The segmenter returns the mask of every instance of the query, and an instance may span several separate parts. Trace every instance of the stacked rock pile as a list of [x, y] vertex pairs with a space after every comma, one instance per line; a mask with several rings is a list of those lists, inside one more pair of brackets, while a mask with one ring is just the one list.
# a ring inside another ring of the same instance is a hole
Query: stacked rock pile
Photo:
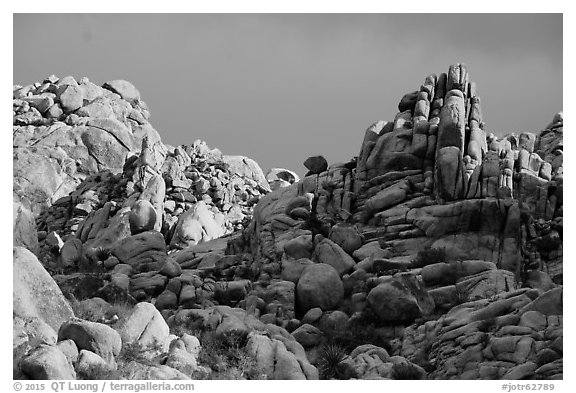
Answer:
[[52, 203], [73, 191], [86, 177], [99, 171], [109, 169], [115, 173], [121, 171], [127, 157], [140, 151], [142, 138], [146, 137], [153, 142], [160, 141], [160, 137], [148, 121], [150, 114], [137, 89], [130, 83], [122, 80], [110, 81], [99, 87], [83, 77], [78, 81], [70, 76], [59, 79], [53, 75], [40, 83], [24, 86], [13, 86], [13, 116], [14, 194], [36, 215]]
[[[142, 169], [141, 159], [145, 153], [128, 157], [122, 172], [114, 174], [109, 169], [89, 176], [70, 194], [60, 198], [38, 216], [36, 220], [42, 247], [47, 251], [54, 249], [54, 242], [46, 241], [47, 236], [58, 236], [64, 240], [74, 237], [88, 243], [104, 228], [109, 226], [108, 221], [121, 211], [126, 214], [126, 208], [131, 211], [130, 233], [135, 234], [149, 230], [161, 232], [170, 248], [182, 248], [219, 237], [244, 228], [252, 218], [252, 209], [262, 195], [269, 192], [269, 187], [259, 167], [253, 160], [240, 156], [223, 156], [218, 149], [210, 150], [204, 142], [198, 141], [189, 146], [165, 147], [156, 142], [165, 152], [164, 161], [157, 171], [147, 165], [148, 172]], [[108, 246], [101, 242], [97, 246]], [[143, 180], [147, 185], [142, 188]]]
[[[161, 232], [169, 248], [181, 248], [216, 238], [243, 228], [250, 221], [253, 207], [262, 195], [271, 190], [262, 171], [256, 162], [243, 156], [227, 156], [198, 140], [191, 144], [172, 147], [163, 144], [158, 134], [148, 121], [150, 114], [137, 89], [125, 80], [108, 81], [99, 87], [83, 77], [78, 81], [70, 76], [63, 78], [52, 76], [40, 83], [24, 86], [13, 86], [14, 139], [14, 178], [15, 228], [27, 228], [35, 215], [41, 251], [39, 251], [35, 237], [21, 229], [15, 238], [15, 245], [25, 245], [38, 252], [45, 263], [54, 259], [54, 250], [61, 266], [71, 266], [97, 247], [109, 248], [110, 243], [128, 235], [151, 230]], [[74, 247], [67, 247], [62, 251], [65, 243], [75, 243]], [[110, 229], [105, 237], [101, 232], [106, 228]], [[296, 180], [289, 177], [284, 176], [287, 182]]]
[[[14, 247], [15, 284], [14, 294], [14, 378], [19, 379], [95, 379], [105, 377], [109, 379], [191, 379], [192, 374], [209, 375], [213, 371], [200, 364], [199, 356], [202, 346], [198, 338], [182, 330], [211, 331], [218, 342], [235, 339], [246, 341], [246, 350], [255, 360], [255, 368], [261, 372], [260, 378], [279, 379], [318, 379], [318, 370], [307, 361], [304, 349], [293, 336], [284, 329], [272, 324], [265, 324], [252, 315], [241, 309], [224, 306], [208, 307], [201, 309], [183, 308], [165, 320], [156, 306], [148, 302], [141, 302], [131, 306], [124, 303], [125, 314], [116, 314], [100, 322], [79, 318], [74, 313], [60, 289], [31, 252], [21, 247]], [[113, 306], [101, 298], [93, 297], [80, 301], [81, 309], [90, 311], [92, 315], [107, 315], [114, 310]], [[89, 283], [85, 282], [80, 285], [89, 291]], [[179, 335], [171, 334], [171, 328], [179, 331]], [[60, 285], [66, 293], [66, 285]]]
[[[299, 183], [276, 191], [263, 197], [256, 207], [247, 238], [251, 239], [251, 253], [260, 268], [260, 281], [272, 283], [282, 278], [296, 283], [295, 301], [297, 319], [313, 307], [320, 307], [320, 316], [344, 311], [348, 326], [358, 319], [375, 316], [382, 323], [406, 326], [413, 322], [420, 326], [420, 318], [432, 318], [468, 302], [510, 296], [522, 287], [534, 288], [531, 299], [538, 299], [550, 290], [562, 291], [562, 216], [563, 212], [562, 113], [557, 114], [547, 129], [539, 134], [525, 132], [499, 138], [485, 130], [476, 86], [469, 81], [465, 65], [450, 66], [448, 74], [428, 76], [419, 91], [405, 95], [398, 106], [400, 111], [393, 122], [377, 122], [368, 129], [357, 159], [324, 167], [317, 172], [311, 170]], [[463, 375], [474, 378], [501, 378], [515, 367], [527, 359], [533, 363], [525, 371], [543, 375], [538, 368], [548, 360], [537, 361], [533, 350], [511, 364], [499, 364], [489, 373]], [[424, 267], [415, 265], [416, 257], [432, 249], [446, 252], [441, 262], [433, 264], [424, 260]], [[439, 378], [458, 378], [464, 371], [459, 365], [456, 371], [437, 374]], [[552, 313], [555, 326], [561, 333], [561, 310], [557, 307]], [[308, 285], [327, 289], [321, 295], [307, 289]], [[558, 376], [558, 368], [550, 366], [546, 377]], [[553, 345], [550, 340], [544, 339], [537, 348]], [[326, 268], [322, 274], [312, 274], [312, 270]], [[437, 358], [426, 358], [438, 367]], [[312, 157], [306, 162], [320, 161], [319, 157]], [[450, 349], [447, 356], [450, 362], [454, 360]], [[554, 360], [562, 351], [555, 351]]]
[[[223, 340], [231, 331], [244, 337], [248, 348], [268, 377], [298, 379], [336, 376], [340, 378], [533, 379], [562, 379], [562, 361], [563, 118], [560, 112], [540, 135], [527, 132], [496, 138], [483, 122], [478, 94], [464, 64], [456, 64], [444, 74], [428, 76], [419, 90], [403, 96], [394, 122], [377, 122], [367, 130], [357, 159], [329, 165], [324, 156], [309, 157], [304, 163], [308, 173], [301, 179], [293, 172], [275, 167], [266, 177], [254, 161], [240, 156], [225, 156], [200, 141], [176, 147], [166, 146], [152, 133], [137, 135], [138, 148], [123, 155], [121, 166], [81, 160], [70, 190], [42, 202], [46, 206], [37, 218], [38, 239], [26, 235], [26, 229], [34, 226], [28, 200], [18, 191], [32, 187], [21, 171], [15, 173], [14, 242], [40, 250], [45, 265], [53, 262], [65, 273], [53, 277], [66, 297], [88, 302], [153, 304], [155, 313], [170, 326], [215, 331]], [[36, 153], [35, 127], [46, 136], [45, 114], [37, 124], [26, 112], [15, 112], [15, 138], [24, 142], [14, 149], [21, 155]], [[183, 336], [171, 348], [174, 360], [190, 352]], [[62, 337], [78, 343], [68, 332], [86, 328], [67, 323]], [[97, 145], [88, 143], [88, 156], [98, 157]], [[126, 96], [125, 102], [135, 110], [140, 100]], [[174, 371], [154, 369], [145, 372], [165, 376]], [[78, 132], [78, 126], [63, 125], [67, 135]], [[35, 360], [27, 347], [22, 365]], [[95, 353], [106, 362], [119, 355], [113, 354]], [[62, 117], [66, 122], [90, 103]], [[332, 368], [325, 369], [326, 356], [332, 356]], [[28, 98], [42, 95], [36, 86]], [[52, 105], [63, 105], [55, 92]], [[36, 369], [22, 366], [28, 376]], [[25, 322], [17, 321], [29, 337]]]
[[[534, 289], [524, 288], [503, 293], [493, 298], [467, 302], [453, 308], [439, 320], [427, 322], [416, 327], [410, 327], [405, 330], [402, 345], [402, 354], [413, 361], [419, 362], [423, 356], [433, 363], [434, 370], [432, 377], [442, 379], [562, 379], [563, 358], [562, 307], [562, 288], [557, 288], [544, 292]], [[424, 355], [427, 350], [430, 354]]]
[[[398, 106], [400, 111], [393, 122], [378, 122], [368, 128], [357, 159], [344, 164], [333, 164], [323, 172], [307, 176], [298, 184], [267, 195], [255, 210], [253, 253], [272, 262], [282, 258], [282, 249], [276, 245], [303, 234], [308, 225], [296, 208], [296, 215], [290, 209], [309, 193], [315, 195], [316, 215], [328, 228], [345, 217], [356, 224], [365, 242], [378, 240], [383, 248], [406, 256], [431, 247], [448, 247], [463, 258], [475, 258], [496, 262], [499, 268], [515, 271], [528, 253], [522, 249], [529, 239], [519, 236], [529, 217], [561, 223], [563, 182], [562, 151], [563, 114], [557, 114], [546, 130], [537, 135], [529, 132], [498, 138], [485, 130], [476, 85], [469, 81], [465, 64], [450, 66], [448, 73], [428, 76], [419, 91], [404, 95]], [[535, 238], [533, 231], [527, 231], [531, 238]]]

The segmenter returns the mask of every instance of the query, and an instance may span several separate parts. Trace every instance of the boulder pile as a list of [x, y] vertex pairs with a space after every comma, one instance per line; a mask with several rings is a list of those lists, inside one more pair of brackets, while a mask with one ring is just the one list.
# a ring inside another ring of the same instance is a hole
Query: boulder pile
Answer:
[[110, 81], [101, 87], [93, 83], [87, 78], [82, 78], [78, 81], [72, 76], [61, 78], [50, 76], [42, 82], [24, 86], [13, 86], [13, 122], [14, 194], [37, 214], [57, 200], [68, 195], [88, 176], [107, 169], [117, 172], [121, 171], [126, 159], [129, 155], [140, 151], [143, 138], [147, 137], [151, 143], [160, 142], [160, 136], [148, 121], [150, 113], [136, 88], [127, 81]]
[[[393, 122], [378, 121], [366, 130], [358, 156], [347, 162], [330, 164], [319, 154], [302, 161], [308, 173], [302, 178], [288, 169], [273, 168], [265, 175], [256, 162], [243, 156], [227, 156], [199, 141], [175, 147], [165, 145], [148, 121], [150, 114], [135, 87], [125, 81], [110, 81], [99, 87], [85, 79], [48, 77], [44, 83], [14, 88], [14, 269], [28, 269], [15, 275], [22, 288], [15, 296], [14, 338], [15, 374], [33, 378], [95, 377], [94, 369], [116, 371], [121, 361], [123, 371], [135, 378], [184, 378], [231, 368], [237, 378], [306, 379], [562, 379], [563, 277], [563, 115], [558, 112], [544, 131], [495, 136], [484, 122], [478, 92], [464, 64], [455, 64], [445, 73], [428, 75], [419, 89], [402, 96]], [[244, 352], [257, 372], [246, 374], [234, 364], [202, 365], [199, 347], [221, 350], [223, 343]], [[96, 320], [74, 316], [67, 302], [102, 311]], [[129, 363], [124, 356], [135, 348], [148, 348]], [[123, 303], [123, 315], [109, 314]]]

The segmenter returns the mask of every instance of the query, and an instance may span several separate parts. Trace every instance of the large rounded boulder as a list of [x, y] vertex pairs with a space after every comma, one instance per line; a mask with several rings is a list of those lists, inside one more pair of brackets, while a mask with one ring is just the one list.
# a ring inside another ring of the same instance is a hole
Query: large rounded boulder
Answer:
[[419, 306], [417, 298], [412, 294], [410, 290], [397, 280], [392, 279], [379, 284], [370, 291], [367, 298], [368, 303], [372, 311], [380, 320], [388, 322], [410, 322], [422, 315], [422, 311]]
[[308, 170], [307, 176], [315, 174], [319, 174], [327, 170], [328, 166], [327, 160], [323, 156], [320, 155], [316, 156], [312, 156], [307, 158], [303, 164]]
[[56, 283], [44, 268], [33, 253], [23, 247], [15, 247], [13, 250], [13, 316], [28, 319], [38, 318], [47, 324], [56, 332], [63, 323], [74, 317], [73, 311]]
[[109, 326], [104, 324], [78, 319], [73, 319], [61, 325], [58, 334], [59, 341], [70, 339], [75, 342], [78, 349], [84, 349], [95, 353], [104, 359], [109, 362], [114, 362], [114, 356], [118, 356], [122, 347], [122, 342], [120, 334], [115, 330]]
[[328, 310], [336, 308], [342, 300], [344, 293], [343, 284], [337, 271], [331, 265], [320, 263], [306, 267], [303, 272], [298, 282], [296, 290], [296, 296], [297, 304], [301, 312], [305, 312], [310, 309], [318, 307], [324, 310]]
[[133, 235], [154, 229], [156, 221], [157, 214], [154, 208], [151, 203], [147, 200], [138, 200], [134, 205], [130, 213], [129, 217], [129, 221], [131, 233]]

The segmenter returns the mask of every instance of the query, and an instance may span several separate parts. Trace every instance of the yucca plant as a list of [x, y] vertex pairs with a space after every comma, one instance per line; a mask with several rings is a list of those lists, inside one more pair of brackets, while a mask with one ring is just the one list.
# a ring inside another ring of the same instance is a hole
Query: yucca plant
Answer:
[[319, 368], [320, 374], [322, 379], [337, 379], [340, 375], [338, 366], [341, 361], [345, 359], [347, 355], [344, 349], [340, 345], [334, 344], [328, 344], [322, 348], [320, 353]]
[[102, 261], [102, 262], [106, 260], [112, 255], [111, 250], [110, 250], [106, 248], [101, 246], [97, 248], [94, 255], [98, 261]]

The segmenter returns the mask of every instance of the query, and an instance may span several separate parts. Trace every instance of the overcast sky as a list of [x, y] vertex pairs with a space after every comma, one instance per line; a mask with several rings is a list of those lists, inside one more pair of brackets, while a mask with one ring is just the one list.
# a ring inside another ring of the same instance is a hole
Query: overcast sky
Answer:
[[255, 159], [265, 171], [272, 167], [282, 167], [305, 173], [302, 163], [309, 155], [323, 154], [330, 163], [348, 160], [359, 153], [365, 129], [376, 120], [394, 120], [398, 102], [404, 93], [418, 89], [428, 74], [447, 72], [450, 63], [467, 63], [471, 79], [477, 83], [488, 130], [500, 135], [511, 132], [540, 131], [562, 107], [562, 14], [556, 14], [243, 14], [154, 14], [138, 15], [90, 14], [25, 14], [14, 16], [14, 84], [36, 83], [48, 75], [86, 77], [98, 84], [115, 79], [128, 79], [139, 89], [152, 114], [150, 121], [168, 145], [190, 144], [196, 139], [202, 139], [225, 154], [241, 154]]

